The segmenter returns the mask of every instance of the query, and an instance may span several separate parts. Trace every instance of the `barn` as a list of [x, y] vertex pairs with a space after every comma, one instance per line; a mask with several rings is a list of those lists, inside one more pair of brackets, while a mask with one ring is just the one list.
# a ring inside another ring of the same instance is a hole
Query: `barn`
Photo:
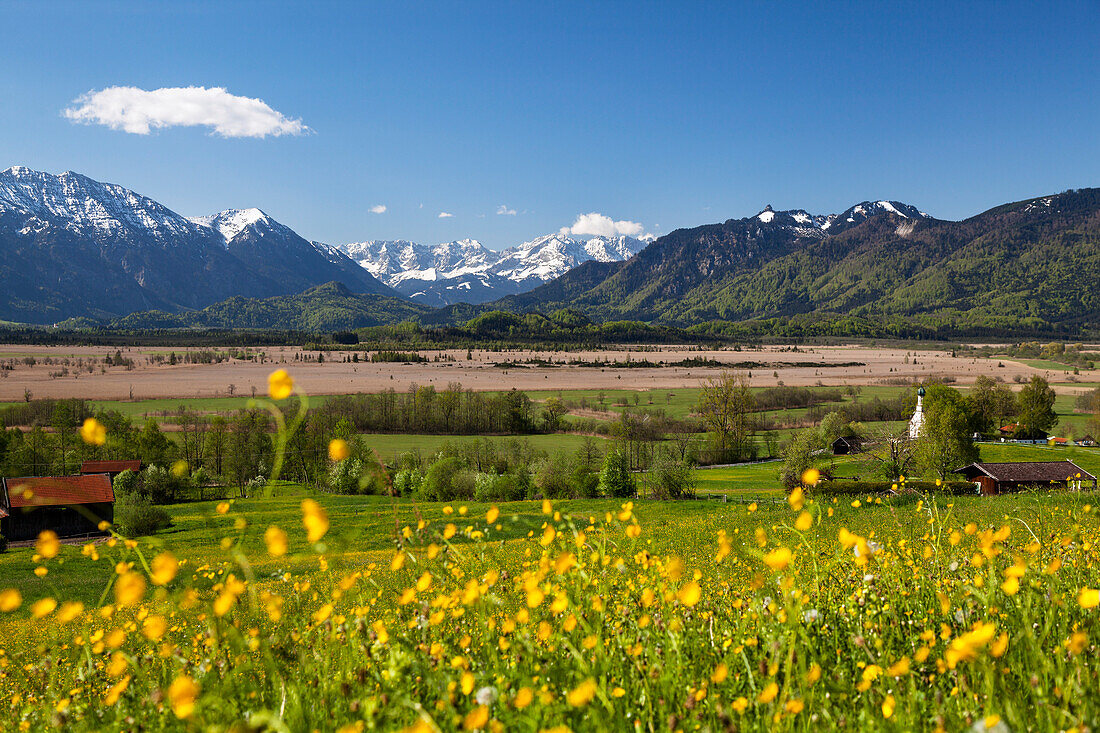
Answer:
[[100, 474], [107, 474], [110, 478], [112, 482], [116, 476], [124, 471], [129, 470], [137, 473], [142, 470], [142, 460], [87, 460], [82, 463], [80, 471], [81, 475]]
[[1090, 484], [1093, 489], [1097, 488], [1097, 478], [1081, 468], [1070, 460], [1057, 461], [990, 463], [973, 463], [953, 471], [976, 485], [982, 495], [992, 495], [1010, 492], [1033, 487], [1049, 487], [1059, 485], [1070, 489], [1079, 490], [1086, 484]]
[[98, 525], [102, 521], [113, 522], [114, 496], [110, 476], [103, 474], [69, 476], [4, 478], [0, 484], [0, 533], [9, 540], [26, 540], [36, 538], [43, 530], [52, 530], [60, 536], [70, 536], [99, 533]]

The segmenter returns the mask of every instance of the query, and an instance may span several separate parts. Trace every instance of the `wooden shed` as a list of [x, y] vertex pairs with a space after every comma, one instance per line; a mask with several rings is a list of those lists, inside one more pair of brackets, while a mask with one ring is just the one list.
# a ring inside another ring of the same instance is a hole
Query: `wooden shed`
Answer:
[[842, 436], [833, 441], [832, 446], [833, 455], [844, 455], [860, 453], [862, 449], [862, 442], [860, 438], [854, 436], [850, 437]]
[[1097, 478], [1081, 468], [1070, 460], [1057, 461], [992, 463], [973, 463], [953, 471], [975, 484], [982, 495], [993, 495], [1034, 487], [1040, 488], [1058, 485], [1071, 489], [1080, 490], [1084, 484], [1090, 484], [1094, 490], [1097, 486]]
[[4, 478], [0, 484], [0, 533], [10, 540], [35, 539], [43, 530], [52, 530], [60, 536], [69, 536], [99, 533], [98, 525], [102, 521], [113, 522], [114, 496], [110, 476], [102, 474], [69, 476]]
[[112, 482], [116, 476], [124, 471], [130, 470], [138, 474], [142, 469], [142, 460], [89, 460], [82, 463], [80, 471], [80, 475], [101, 474], [107, 474], [110, 478]]

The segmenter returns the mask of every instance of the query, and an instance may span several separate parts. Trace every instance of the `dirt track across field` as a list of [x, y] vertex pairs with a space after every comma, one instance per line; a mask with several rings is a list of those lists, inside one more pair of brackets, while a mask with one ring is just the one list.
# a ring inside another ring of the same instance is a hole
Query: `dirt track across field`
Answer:
[[[309, 394], [339, 394], [407, 389], [412, 385], [432, 385], [441, 390], [453, 382], [474, 390], [636, 389], [643, 390], [693, 387], [723, 370], [717, 367], [621, 367], [568, 365], [568, 361], [643, 361], [672, 363], [687, 359], [715, 360], [732, 366], [750, 361], [752, 386], [875, 384], [932, 376], [953, 377], [963, 386], [982, 374], [997, 376], [1011, 384], [1014, 378], [1040, 374], [1055, 382], [1068, 380], [1064, 371], [1035, 369], [1017, 361], [951, 356], [951, 352], [858, 346], [786, 348], [779, 345], [745, 350], [698, 351], [675, 347], [584, 352], [474, 351], [469, 361], [465, 350], [420, 352], [425, 358], [448, 357], [446, 361], [414, 363], [344, 363], [345, 352], [327, 352], [323, 364], [316, 361], [318, 352], [304, 352], [295, 347], [272, 347], [252, 350], [264, 359], [224, 361], [216, 364], [166, 364], [169, 351], [181, 356], [187, 349], [155, 348], [122, 350], [122, 356], [133, 361], [133, 368], [104, 365], [104, 358], [117, 350], [109, 347], [56, 347], [0, 345], [0, 401], [22, 401], [28, 389], [33, 398], [84, 398], [106, 400], [246, 396], [266, 393], [268, 373], [277, 368], [286, 368]], [[531, 359], [553, 360], [558, 366], [497, 366]], [[1100, 382], [1100, 371], [1078, 375], [1080, 382]], [[1063, 384], [1058, 391], [1072, 393], [1084, 388]]]

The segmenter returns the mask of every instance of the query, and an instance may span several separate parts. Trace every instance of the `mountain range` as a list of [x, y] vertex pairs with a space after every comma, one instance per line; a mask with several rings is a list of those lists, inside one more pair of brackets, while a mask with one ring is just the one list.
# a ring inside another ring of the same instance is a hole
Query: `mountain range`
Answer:
[[148, 309], [175, 311], [199, 308], [233, 296], [264, 297], [300, 292], [323, 282], [339, 281], [354, 292], [393, 297], [399, 296], [339, 250], [309, 242], [257, 209], [229, 211], [210, 217], [187, 219], [153, 200], [116, 185], [101, 183], [76, 173], [49, 174], [15, 166], [0, 173], [0, 319], [44, 324], [75, 316], [108, 318]]
[[629, 319], [683, 325], [714, 321], [857, 319], [922, 325], [949, 333], [1042, 331], [1075, 333], [1093, 331], [1100, 316], [1100, 294], [1093, 285], [1100, 281], [1100, 189], [1081, 189], [999, 206], [962, 221], [941, 221], [897, 201], [862, 202], [833, 217], [812, 217], [801, 211], [772, 211], [770, 206], [756, 216], [676, 231], [661, 238], [627, 262], [608, 265], [588, 263], [537, 289], [499, 301], [495, 307], [519, 312], [571, 307], [597, 320]]
[[466, 239], [430, 246], [402, 240], [377, 240], [341, 245], [341, 249], [373, 275], [399, 292], [421, 303], [441, 307], [457, 303], [481, 304], [508, 295], [522, 293], [560, 276], [585, 261], [614, 262], [626, 260], [646, 247], [651, 238], [644, 240], [626, 236], [601, 236], [579, 237], [563, 233], [542, 236], [514, 247], [499, 251], [490, 250], [476, 240]]
[[590, 259], [613, 261], [627, 259], [646, 245], [632, 237], [575, 237], [554, 233], [498, 253], [471, 239], [429, 246], [403, 241], [367, 241], [337, 247], [306, 239], [257, 208], [228, 210], [209, 216], [185, 217], [146, 197], [117, 185], [101, 183], [74, 172], [53, 175], [17, 166], [0, 173], [0, 249], [5, 256], [0, 268], [0, 319], [46, 324], [71, 317], [112, 318], [138, 311], [180, 312], [197, 309], [234, 296], [261, 298], [295, 294], [334, 280], [354, 292], [386, 297], [404, 296], [437, 307], [459, 302], [480, 303], [529, 290]]
[[906, 203], [886, 200], [864, 201], [836, 215], [767, 208], [753, 216], [678, 230], [652, 241], [550, 234], [496, 253], [469, 239], [429, 247], [407, 241], [367, 241], [335, 247], [305, 239], [257, 209], [234, 210], [188, 219], [141, 195], [70, 172], [55, 176], [16, 166], [0, 174], [0, 319], [33, 323], [65, 320], [138, 328], [195, 326], [334, 330], [415, 320], [428, 324], [457, 325], [493, 311], [548, 314], [569, 311], [596, 322], [633, 321], [722, 332], [799, 333], [812, 324], [829, 324], [813, 332], [845, 334], [1097, 334], [1100, 304], [1100, 189], [1072, 190], [999, 206], [961, 221], [939, 220]]

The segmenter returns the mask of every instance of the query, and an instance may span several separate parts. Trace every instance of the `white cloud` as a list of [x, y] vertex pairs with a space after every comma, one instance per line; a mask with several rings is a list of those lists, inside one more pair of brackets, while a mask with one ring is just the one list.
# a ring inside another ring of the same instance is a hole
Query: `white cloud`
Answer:
[[454, 214], [443, 211], [438, 214], [438, 218], [442, 219], [445, 218], [453, 218]]
[[515, 209], [509, 209], [506, 205], [502, 204], [498, 208], [496, 212], [497, 215], [501, 215], [516, 216], [517, 213]]
[[380, 204], [370, 207], [369, 211], [372, 213], [379, 214], [385, 213], [387, 210], [387, 206]]
[[644, 228], [642, 224], [626, 220], [614, 221], [609, 217], [596, 212], [592, 212], [587, 214], [579, 215], [573, 225], [568, 229], [569, 233], [576, 235], [613, 236], [623, 235], [638, 237], [644, 233]]
[[62, 115], [74, 122], [104, 125], [112, 129], [144, 135], [156, 129], [178, 126], [205, 126], [221, 137], [247, 137], [262, 138], [268, 136], [301, 135], [312, 131], [299, 119], [290, 119], [260, 100], [230, 94], [224, 88], [186, 87], [163, 88], [149, 91], [134, 87], [110, 87], [97, 91], [90, 91], [73, 101], [75, 105], [64, 110]]

